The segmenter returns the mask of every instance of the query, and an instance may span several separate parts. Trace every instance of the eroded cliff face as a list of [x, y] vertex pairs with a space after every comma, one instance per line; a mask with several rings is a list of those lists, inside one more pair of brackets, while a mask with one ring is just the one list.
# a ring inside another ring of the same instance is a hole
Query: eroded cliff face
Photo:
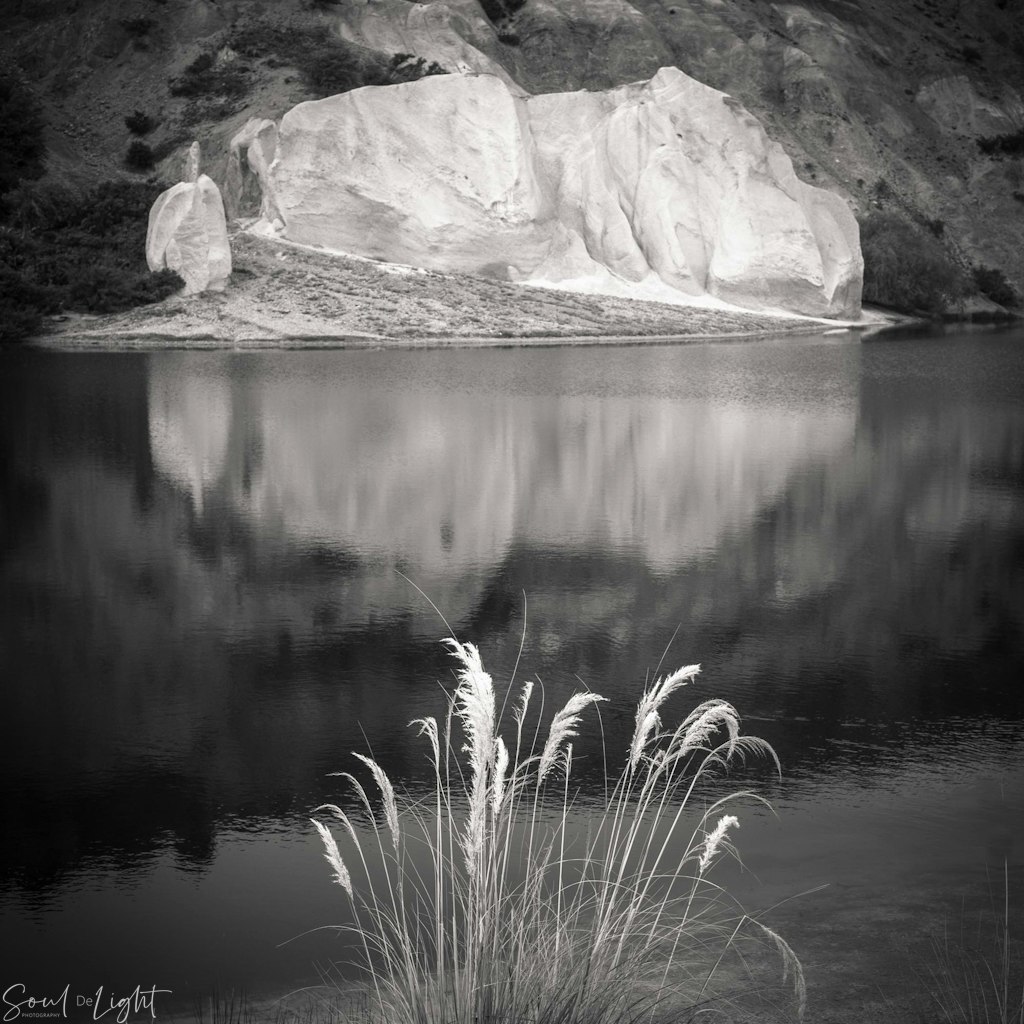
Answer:
[[384, 88], [367, 88], [296, 107], [282, 118], [270, 162], [252, 130], [238, 135], [232, 149], [256, 150], [246, 161], [264, 185], [263, 213], [288, 240], [436, 269], [486, 274], [571, 288], [683, 301], [708, 295], [740, 306], [779, 308], [812, 315], [852, 317], [859, 312], [862, 271], [856, 220], [841, 198], [798, 181], [789, 159], [738, 102], [668, 67], [648, 81], [605, 91], [519, 96], [498, 76], [452, 74]]
[[[250, 119], [273, 121], [314, 95], [304, 77], [276, 52], [245, 55], [250, 90], [243, 98], [173, 96], [167, 87], [199, 54], [214, 52], [231, 61], [238, 36], [255, 26], [322, 27], [380, 53], [411, 53], [455, 73], [485, 73], [501, 77], [513, 96], [611, 89], [653, 77], [661, 67], [675, 66], [698, 81], [734, 97], [786, 151], [800, 180], [837, 194], [860, 215], [879, 205], [942, 231], [942, 242], [965, 269], [979, 263], [1002, 269], [1019, 290], [1024, 289], [1020, 242], [1024, 229], [1024, 165], [1020, 158], [985, 154], [976, 143], [987, 134], [1017, 132], [1024, 124], [1024, 24], [1020, 0], [930, 0], [889, 5], [870, 0], [801, 0], [789, 3], [724, 0], [528, 0], [505, 18], [489, 18], [478, 0], [344, 0], [314, 12], [305, 0], [282, 0], [272, 6], [255, 0], [171, 0], [147, 10], [142, 38], [125, 27], [140, 23], [134, 0], [34, 0], [11, 3], [0, 54], [22, 63], [47, 106], [49, 171], [66, 180], [96, 181], [118, 172], [128, 140], [123, 117], [140, 108], [160, 122], [146, 140], [160, 155], [159, 171], [168, 181], [179, 179], [185, 140], [198, 137], [209, 155], [209, 176], [223, 188], [228, 174], [230, 142]], [[258, 198], [250, 194], [242, 209], [228, 212], [258, 213]]]
[[[976, 144], [980, 137], [1019, 131], [1024, 125], [1024, 21], [1020, 0], [948, 0], [895, 4], [863, 0], [768, 3], [752, 0], [529, 0], [485, 34], [476, 20], [471, 38], [476, 49], [499, 61], [521, 86], [532, 93], [608, 88], [653, 76], [660, 67], [673, 64], [699, 81], [736, 97], [788, 152], [801, 179], [842, 196], [860, 214], [879, 206], [940, 229], [948, 251], [966, 269], [977, 263], [1000, 267], [1019, 288], [1024, 288], [1024, 263], [1019, 256], [1024, 224], [1024, 161], [986, 157]], [[344, 4], [336, 18], [342, 35], [366, 42], [369, 18], [391, 19], [394, 7], [476, 8], [475, 0], [429, 0], [425, 5], [391, 0], [363, 7], [358, 21]], [[423, 35], [406, 38], [411, 45], [430, 45]], [[451, 22], [461, 32], [468, 20]]]

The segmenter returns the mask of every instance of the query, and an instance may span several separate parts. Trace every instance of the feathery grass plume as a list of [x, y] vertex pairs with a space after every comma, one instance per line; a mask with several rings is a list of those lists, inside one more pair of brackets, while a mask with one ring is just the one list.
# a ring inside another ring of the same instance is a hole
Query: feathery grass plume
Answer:
[[699, 859], [699, 870], [702, 875], [710, 866], [719, 847], [725, 839], [730, 828], [739, 828], [739, 819], [733, 815], [723, 815], [719, 820], [714, 829], [706, 836]]
[[502, 738], [498, 737], [495, 741], [495, 759], [492, 788], [492, 814], [496, 819], [499, 815], [504, 796], [506, 774], [509, 762], [509, 756], [507, 748]]
[[462, 723], [467, 740], [463, 750], [469, 754], [470, 775], [472, 786], [468, 818], [461, 838], [467, 869], [471, 876], [477, 873], [483, 849], [488, 781], [494, 749], [495, 705], [492, 678], [484, 671], [478, 649], [471, 643], [462, 644], [453, 638], [447, 638], [444, 642], [464, 667], [457, 673], [458, 684], [454, 696], [454, 711]]
[[329, 830], [321, 823], [315, 819], [310, 819], [320, 835], [325, 847], [325, 858], [331, 866], [334, 872], [334, 880], [344, 887], [350, 898], [354, 896], [349, 873], [343, 862], [335, 840]]
[[557, 712], [552, 721], [547, 739], [540, 759], [538, 771], [538, 782], [542, 782], [558, 760], [559, 752], [566, 741], [578, 735], [577, 729], [581, 713], [587, 706], [607, 699], [597, 694], [587, 692], [574, 694], [563, 708]]
[[521, 728], [527, 712], [534, 685], [532, 680], [527, 680], [523, 687], [518, 705], [515, 714], [515, 719], [519, 727]]
[[689, 683], [700, 671], [700, 665], [691, 665], [680, 669], [661, 680], [656, 681], [654, 685], [644, 692], [637, 708], [634, 733], [630, 744], [629, 763], [631, 769], [635, 769], [645, 747], [652, 738], [660, 733], [662, 723], [659, 710], [661, 706], [674, 691]]
[[[642, 695], [624, 767], [609, 780], [596, 804], [577, 788], [573, 745], [585, 710], [602, 699], [592, 692], [576, 693], [553, 715], [542, 749], [522, 737], [533, 685], [526, 683], [512, 709], [515, 748], [503, 739], [492, 684], [475, 646], [446, 640], [460, 667], [442, 728], [434, 717], [412, 722], [430, 742], [435, 789], [429, 799], [399, 798], [380, 765], [364, 756], [382, 795], [390, 843], [376, 823], [366, 792], [353, 774], [341, 772], [370, 818], [366, 828], [354, 823], [333, 803], [317, 809], [333, 814], [345, 829], [345, 861], [329, 829], [314, 819], [335, 877], [350, 897], [351, 920], [376, 1024], [658, 1024], [705, 1012], [737, 986], [747, 989], [745, 943], [757, 941], [776, 950], [802, 1009], [804, 974], [786, 941], [746, 913], [712, 877], [738, 819], [729, 808], [755, 795], [739, 791], [695, 810], [694, 797], [702, 780], [747, 753], [776, 757], [765, 742], [740, 735], [736, 710], [723, 701], [704, 701], [674, 729], [663, 727], [664, 701], [698, 673], [695, 664], [659, 680]], [[542, 785], [555, 774], [560, 785]]]
[[364, 755], [355, 752], [352, 754], [369, 768], [382, 795], [385, 820], [392, 838], [393, 843], [397, 852], [399, 842], [400, 830], [396, 798], [392, 784], [386, 774], [375, 761]]
[[735, 748], [739, 735], [739, 717], [734, 708], [725, 701], [715, 699], [702, 703], [685, 719], [680, 728], [683, 737], [681, 751], [686, 753], [705, 748], [711, 736], [724, 725], [729, 735], [727, 756], [731, 756]]

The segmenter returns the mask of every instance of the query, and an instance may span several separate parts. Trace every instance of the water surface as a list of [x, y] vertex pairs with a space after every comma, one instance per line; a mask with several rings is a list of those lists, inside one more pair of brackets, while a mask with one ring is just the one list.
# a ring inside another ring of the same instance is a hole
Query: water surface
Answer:
[[[749, 811], [740, 838], [749, 872], [736, 880], [746, 900], [761, 907], [825, 881], [829, 890], [782, 906], [772, 919], [807, 959], [812, 996], [824, 1016], [899, 974], [879, 932], [912, 943], [962, 905], [986, 904], [986, 870], [1009, 866], [1016, 905], [1023, 903], [1024, 335], [1006, 331], [859, 342], [852, 334], [647, 348], [89, 355], [14, 351], [0, 355], [0, 795], [5, 831], [0, 897], [3, 986], [23, 982], [30, 991], [167, 988], [178, 1006], [215, 987], [273, 994], [309, 982], [339, 948], [329, 933], [302, 934], [344, 916], [307, 818], [313, 806], [338, 796], [338, 780], [325, 777], [369, 746], [391, 774], [415, 788], [427, 775], [423, 749], [405, 723], [444, 707], [438, 680], [451, 682], [441, 612], [459, 637], [477, 642], [496, 681], [508, 680], [523, 641], [520, 676], [542, 680], [550, 710], [584, 682], [611, 699], [602, 716], [610, 749], [624, 749], [645, 678], [658, 667], [700, 661], [704, 671], [692, 701], [723, 696], [779, 751], [785, 778], [754, 774], [778, 809], [778, 820]], [[586, 793], [598, 793], [602, 773], [593, 732], [579, 746]]]

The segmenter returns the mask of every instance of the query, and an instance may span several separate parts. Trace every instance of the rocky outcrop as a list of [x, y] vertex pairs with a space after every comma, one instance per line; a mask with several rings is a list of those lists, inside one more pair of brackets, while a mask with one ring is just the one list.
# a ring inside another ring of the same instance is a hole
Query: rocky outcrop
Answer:
[[278, 213], [265, 202], [266, 198], [260, 187], [259, 181], [266, 178], [269, 165], [276, 151], [277, 127], [273, 121], [265, 118], [251, 118], [232, 138], [229, 144], [225, 181], [224, 199], [228, 217], [232, 219], [245, 215], [259, 215], [271, 224], [276, 218]]
[[153, 204], [149, 217], [146, 245], [146, 257], [149, 268], [154, 271], [166, 268], [177, 272], [185, 282], [185, 294], [195, 294], [208, 290], [224, 290], [231, 272], [231, 253], [228, 239], [224, 206], [219, 188], [208, 176], [199, 173], [199, 145], [193, 142], [187, 161], [186, 179], [163, 192]]
[[347, 4], [340, 6], [336, 21], [339, 34], [346, 39], [380, 52], [413, 54], [429, 62], [435, 62], [450, 72], [492, 74], [501, 78], [515, 91], [518, 87], [502, 65], [488, 50], [496, 51], [499, 45], [496, 32], [484, 16], [477, 0], [449, 0], [445, 3], [428, 4], [412, 3], [407, 0], [374, 0], [373, 4]]
[[857, 223], [842, 198], [799, 181], [786, 154], [739, 103], [670, 67], [648, 81], [605, 91], [520, 96], [496, 76], [448, 75], [390, 87], [359, 90], [294, 107], [280, 122], [273, 159], [241, 137], [238, 145], [262, 183], [264, 216], [280, 218], [282, 234], [290, 240], [440, 270], [460, 271], [581, 289], [681, 301], [706, 296], [753, 308], [775, 307], [813, 315], [854, 317], [859, 309], [862, 270]]
[[1024, 125], [1024, 103], [1014, 89], [1005, 86], [999, 99], [982, 97], [966, 75], [954, 75], [939, 78], [922, 86], [916, 94], [917, 103], [938, 124], [950, 131], [973, 136], [988, 136], [1012, 132]]

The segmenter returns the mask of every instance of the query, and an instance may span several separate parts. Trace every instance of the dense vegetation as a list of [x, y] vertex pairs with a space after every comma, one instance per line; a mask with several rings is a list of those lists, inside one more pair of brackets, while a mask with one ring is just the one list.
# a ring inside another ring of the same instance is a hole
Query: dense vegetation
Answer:
[[409, 54], [387, 54], [352, 43], [331, 33], [327, 26], [307, 27], [264, 21], [234, 30], [215, 47], [199, 55], [170, 85], [172, 95], [190, 98], [196, 103], [189, 120], [227, 116], [250, 91], [255, 80], [255, 62], [262, 62], [272, 67], [287, 66], [296, 68], [311, 92], [321, 97], [338, 94], [369, 85], [386, 85], [415, 80], [426, 76], [447, 73], [440, 65]]
[[1008, 308], [1017, 308], [1021, 306], [1021, 298], [1007, 280], [1003, 272], [997, 269], [984, 266], [976, 266], [973, 271], [974, 282], [979, 292], [987, 297], [992, 301]]
[[[20, 340], [40, 330], [43, 316], [64, 311], [113, 312], [162, 299], [182, 286], [182, 280], [172, 272], [149, 273], [144, 255], [149, 210], [162, 186], [141, 182], [107, 182], [84, 192], [41, 180], [45, 170], [44, 118], [37, 98], [15, 70], [0, 67], [0, 132], [5, 141], [5, 159], [0, 164], [0, 341]], [[152, 153], [144, 143], [135, 141], [125, 159], [138, 170], [152, 164]]]
[[865, 266], [863, 300], [910, 314], [940, 315], [958, 304], [970, 292], [970, 284], [965, 274], [952, 260], [933, 232], [925, 233], [897, 213], [879, 210], [869, 214], [860, 221], [861, 243]]
[[1016, 132], [987, 137], [978, 138], [978, 146], [983, 154], [995, 156], [1009, 156], [1014, 157], [1024, 155], [1024, 127]]
[[480, 0], [484, 12], [492, 23], [499, 24], [524, 6], [527, 0]]
[[161, 300], [181, 287], [182, 281], [173, 271], [148, 272], [144, 254], [149, 209], [162, 187], [146, 182], [107, 182], [83, 194], [44, 183], [22, 184], [7, 195], [7, 215], [0, 229], [0, 341], [19, 340], [39, 330], [44, 315], [68, 311], [107, 313]]
[[0, 162], [0, 216], [2, 216], [2, 197], [22, 179], [38, 179], [44, 172], [45, 145], [43, 139], [44, 123], [40, 106], [20, 75], [13, 69], [0, 67], [0, 136], [4, 141], [4, 158]]

